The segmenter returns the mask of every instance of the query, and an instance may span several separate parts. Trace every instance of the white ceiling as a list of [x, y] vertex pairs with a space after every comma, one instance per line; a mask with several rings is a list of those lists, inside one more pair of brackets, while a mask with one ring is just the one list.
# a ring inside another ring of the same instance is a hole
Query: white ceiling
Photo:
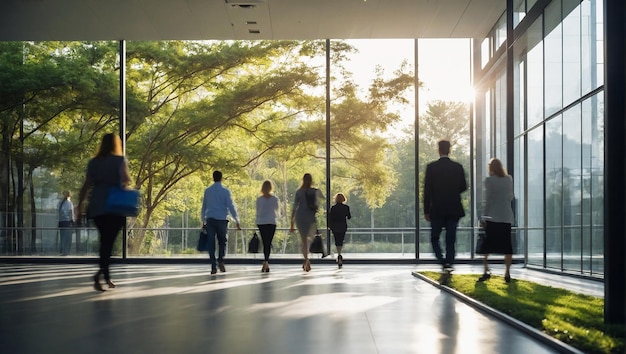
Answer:
[[0, 0], [0, 40], [136, 40], [265, 39], [357, 39], [380, 38], [483, 38], [505, 11], [507, 0]]

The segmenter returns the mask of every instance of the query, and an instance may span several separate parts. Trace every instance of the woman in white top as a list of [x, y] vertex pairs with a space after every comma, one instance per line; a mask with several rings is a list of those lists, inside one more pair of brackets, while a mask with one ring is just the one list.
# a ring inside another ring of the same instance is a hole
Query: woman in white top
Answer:
[[485, 178], [484, 185], [485, 197], [484, 202], [483, 215], [481, 219], [485, 230], [485, 238], [482, 251], [484, 255], [483, 263], [484, 265], [484, 274], [478, 279], [479, 283], [490, 278], [490, 271], [488, 265], [488, 255], [491, 253], [504, 254], [505, 262], [505, 272], [504, 276], [506, 283], [510, 282], [510, 266], [512, 262], [512, 257], [511, 226], [514, 221], [514, 216], [511, 205], [514, 197], [512, 178], [507, 173], [499, 159], [494, 158], [489, 161], [489, 177]]
[[273, 187], [271, 181], [267, 180], [263, 182], [261, 189], [261, 196], [258, 197], [256, 201], [256, 223], [261, 235], [263, 245], [264, 259], [261, 271], [264, 272], [269, 272], [269, 259], [273, 237], [274, 237], [277, 225], [277, 219], [279, 215], [279, 199], [272, 193]]

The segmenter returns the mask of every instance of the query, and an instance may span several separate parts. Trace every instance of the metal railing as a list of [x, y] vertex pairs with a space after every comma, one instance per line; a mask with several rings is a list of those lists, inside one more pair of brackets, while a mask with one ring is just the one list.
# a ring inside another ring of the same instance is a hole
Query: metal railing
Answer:
[[[434, 259], [431, 249], [429, 228], [420, 228], [417, 243], [415, 228], [352, 228], [347, 231], [342, 253], [357, 255], [366, 258], [417, 258]], [[129, 228], [126, 235], [129, 248], [128, 257], [206, 257], [203, 253], [196, 251], [196, 246], [199, 235], [199, 228]], [[56, 227], [25, 228], [0, 228], [0, 255], [7, 256], [29, 255], [34, 256], [59, 256], [60, 240], [60, 229]], [[98, 232], [94, 227], [75, 227], [72, 234], [71, 256], [97, 256], [99, 247]], [[286, 228], [278, 228], [272, 243], [272, 257], [300, 257], [300, 237], [292, 233]], [[240, 230], [228, 229], [227, 253], [231, 257], [256, 257], [247, 252], [247, 243], [256, 229], [249, 228]], [[457, 257], [474, 258], [474, 248], [477, 229], [470, 227], [459, 227], [457, 234]], [[335, 252], [334, 239], [330, 231], [320, 230], [330, 253]], [[114, 247], [114, 254], [121, 255], [121, 236]]]

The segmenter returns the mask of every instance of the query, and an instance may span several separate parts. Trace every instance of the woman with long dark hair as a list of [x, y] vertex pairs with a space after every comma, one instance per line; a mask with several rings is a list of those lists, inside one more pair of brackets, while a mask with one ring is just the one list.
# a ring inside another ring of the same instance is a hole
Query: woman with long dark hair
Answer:
[[274, 237], [277, 225], [277, 221], [279, 214], [279, 200], [272, 192], [273, 188], [272, 181], [267, 180], [262, 183], [261, 194], [256, 201], [256, 223], [261, 235], [263, 246], [264, 259], [261, 272], [270, 272], [269, 263], [272, 241]]
[[106, 202], [109, 191], [112, 187], [127, 187], [130, 181], [127, 160], [123, 157], [121, 139], [117, 135], [109, 133], [103, 136], [99, 149], [95, 157], [88, 162], [85, 180], [79, 194], [78, 209], [77, 214], [82, 216], [84, 212], [84, 203], [87, 198], [86, 217], [92, 219], [98, 229], [100, 238], [99, 263], [99, 269], [93, 278], [95, 290], [104, 291], [99, 279], [103, 277], [109, 288], [116, 288], [115, 284], [111, 279], [109, 269], [113, 246], [116, 239], [125, 222], [125, 216], [114, 214], [106, 210]]

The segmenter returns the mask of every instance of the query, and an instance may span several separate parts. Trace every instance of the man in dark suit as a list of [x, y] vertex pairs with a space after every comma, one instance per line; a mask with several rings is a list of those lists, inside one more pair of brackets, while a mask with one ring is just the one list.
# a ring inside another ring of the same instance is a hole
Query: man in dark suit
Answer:
[[[431, 242], [435, 256], [445, 270], [451, 270], [454, 263], [455, 254], [456, 232], [459, 219], [465, 215], [461, 200], [461, 193], [467, 190], [467, 184], [464, 170], [461, 164], [453, 161], [448, 157], [450, 150], [450, 141], [443, 140], [438, 142], [440, 159], [427, 165], [424, 186], [424, 218], [431, 223]], [[443, 257], [439, 239], [443, 227], [446, 228], [446, 255]]]

